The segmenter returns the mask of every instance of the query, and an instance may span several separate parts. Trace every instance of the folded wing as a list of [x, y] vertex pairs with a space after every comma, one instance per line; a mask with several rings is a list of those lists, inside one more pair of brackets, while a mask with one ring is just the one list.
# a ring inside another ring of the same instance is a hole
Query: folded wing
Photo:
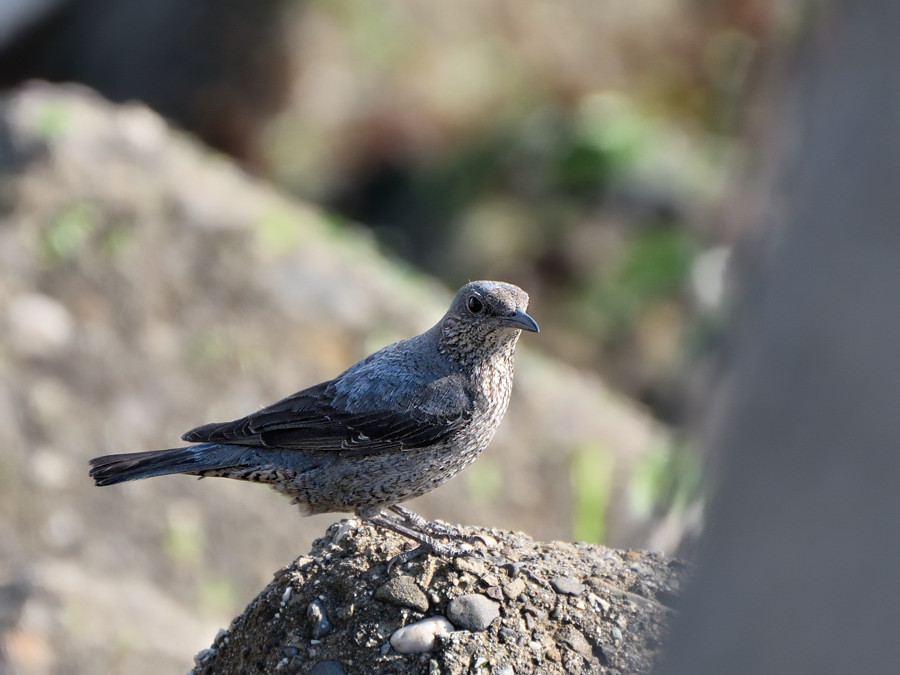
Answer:
[[[339, 393], [333, 381], [323, 383], [299, 392], [245, 417], [231, 422], [207, 424], [187, 432], [182, 438], [189, 442], [205, 442], [275, 448], [330, 451], [362, 456], [388, 451], [427, 447], [439, 443], [457, 431], [470, 419], [474, 409], [473, 397], [466, 389], [462, 378], [449, 377], [426, 385], [416, 390], [404, 400], [372, 403], [369, 409], [359, 410], [349, 409], [347, 398]], [[441, 405], [433, 405], [438, 399]]]

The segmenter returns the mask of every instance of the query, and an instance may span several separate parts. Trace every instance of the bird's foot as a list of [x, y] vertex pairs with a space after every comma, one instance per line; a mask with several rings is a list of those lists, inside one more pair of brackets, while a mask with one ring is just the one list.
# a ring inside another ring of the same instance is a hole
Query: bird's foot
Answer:
[[[499, 563], [496, 558], [474, 548], [459, 531], [458, 528], [441, 523], [432, 523], [403, 508], [406, 514], [402, 514], [403, 521], [382, 513], [367, 518], [371, 523], [398, 533], [411, 539], [419, 544], [417, 548], [398, 554], [388, 562], [388, 573], [398, 564], [404, 564], [427, 552], [450, 558], [466, 556], [476, 556]], [[423, 522], [427, 527], [418, 527]], [[410, 513], [414, 518], [406, 517]], [[438, 538], [448, 539], [443, 542]]]
[[393, 505], [389, 509], [402, 518], [405, 523], [418, 531], [433, 537], [446, 539], [452, 541], [464, 541], [474, 546], [480, 545], [489, 548], [497, 544], [491, 538], [480, 535], [472, 535], [464, 534], [460, 527], [439, 521], [430, 521], [410, 510], [398, 505]]

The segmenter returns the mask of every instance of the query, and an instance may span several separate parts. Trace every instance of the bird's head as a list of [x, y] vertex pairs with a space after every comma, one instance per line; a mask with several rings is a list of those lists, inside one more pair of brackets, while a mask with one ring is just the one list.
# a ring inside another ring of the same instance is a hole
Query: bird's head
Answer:
[[526, 312], [529, 297], [527, 293], [515, 285], [494, 281], [475, 281], [467, 284], [458, 291], [447, 313], [440, 324], [445, 342], [451, 348], [457, 345], [466, 349], [478, 344], [514, 347], [520, 331], [539, 332], [538, 324]]

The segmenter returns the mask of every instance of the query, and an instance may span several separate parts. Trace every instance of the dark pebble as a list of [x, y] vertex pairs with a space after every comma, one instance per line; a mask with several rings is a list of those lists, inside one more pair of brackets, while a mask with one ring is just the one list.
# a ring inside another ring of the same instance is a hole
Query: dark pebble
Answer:
[[319, 639], [332, 632], [333, 628], [327, 616], [324, 606], [320, 600], [316, 599], [310, 603], [307, 609], [307, 618], [311, 625], [311, 637], [314, 639]]
[[309, 675], [346, 675], [346, 672], [341, 663], [333, 660], [321, 661], [314, 665], [309, 671]]
[[586, 589], [585, 585], [580, 582], [575, 578], [567, 576], [558, 576], [550, 579], [550, 583], [556, 592], [561, 594], [575, 596], [581, 595]]
[[512, 642], [516, 640], [517, 634], [515, 630], [506, 626], [499, 628], [498, 635], [501, 642]]
[[513, 563], [509, 563], [503, 566], [507, 571], [511, 579], [518, 577], [521, 570], [525, 564], [524, 562], [515, 562]]
[[428, 611], [429, 603], [425, 594], [418, 586], [412, 577], [403, 575], [391, 579], [377, 589], [374, 594], [374, 599], [394, 605], [411, 608], [422, 613]]
[[457, 629], [473, 631], [482, 631], [488, 628], [492, 621], [499, 616], [499, 604], [482, 595], [472, 594], [455, 598], [448, 604], [446, 614], [448, 619]]

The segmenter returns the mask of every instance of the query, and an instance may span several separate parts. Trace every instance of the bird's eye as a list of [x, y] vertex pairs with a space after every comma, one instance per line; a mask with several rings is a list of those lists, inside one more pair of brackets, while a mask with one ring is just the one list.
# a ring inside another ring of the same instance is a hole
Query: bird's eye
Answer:
[[481, 299], [473, 295], [468, 298], [467, 303], [467, 307], [469, 311], [475, 314], [480, 313], [483, 309], [484, 305]]

